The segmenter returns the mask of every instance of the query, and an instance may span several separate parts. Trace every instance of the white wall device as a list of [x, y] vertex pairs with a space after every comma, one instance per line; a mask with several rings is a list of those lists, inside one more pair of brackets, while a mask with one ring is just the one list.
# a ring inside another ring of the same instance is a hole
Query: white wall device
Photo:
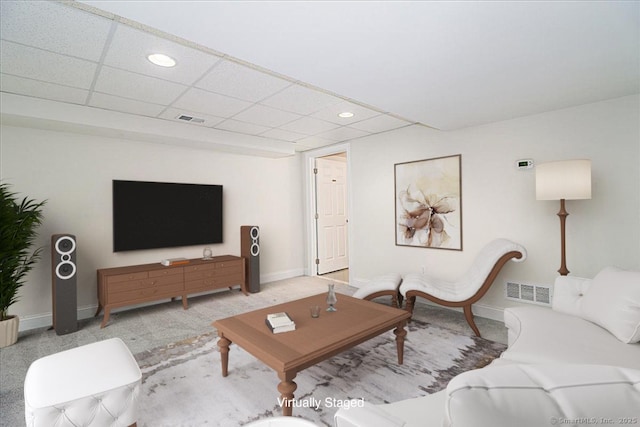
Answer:
[[530, 169], [534, 167], [534, 161], [531, 159], [521, 159], [516, 161], [516, 165], [517, 169]]

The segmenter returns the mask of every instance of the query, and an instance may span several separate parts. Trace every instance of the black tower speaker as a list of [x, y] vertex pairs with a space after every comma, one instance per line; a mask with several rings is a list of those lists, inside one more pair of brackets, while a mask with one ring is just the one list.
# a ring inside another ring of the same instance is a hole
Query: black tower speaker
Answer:
[[252, 293], [256, 293], [260, 291], [260, 271], [259, 256], [260, 252], [259, 237], [260, 232], [258, 226], [241, 226], [241, 256], [245, 258], [245, 281], [248, 291]]
[[75, 236], [68, 234], [52, 235], [51, 245], [52, 263], [52, 281], [53, 325], [57, 335], [64, 335], [78, 330], [77, 311], [77, 278], [76, 255], [76, 240]]

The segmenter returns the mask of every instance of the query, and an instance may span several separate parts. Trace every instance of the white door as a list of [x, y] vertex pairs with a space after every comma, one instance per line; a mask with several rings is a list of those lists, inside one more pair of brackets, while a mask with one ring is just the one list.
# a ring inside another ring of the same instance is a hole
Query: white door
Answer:
[[347, 198], [347, 165], [345, 161], [335, 160], [319, 157], [316, 161], [316, 199], [317, 219], [316, 223], [317, 239], [317, 273], [322, 274], [348, 268]]

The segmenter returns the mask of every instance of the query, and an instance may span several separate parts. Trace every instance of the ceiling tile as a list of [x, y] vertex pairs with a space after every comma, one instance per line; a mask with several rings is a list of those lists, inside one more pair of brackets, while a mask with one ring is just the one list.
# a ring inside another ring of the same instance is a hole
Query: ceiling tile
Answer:
[[[129, 26], [119, 24], [116, 30], [104, 60], [105, 64], [115, 67], [188, 85], [192, 84], [197, 80], [218, 61], [219, 57], [177, 43]], [[146, 57], [153, 53], [163, 53], [175, 59], [177, 64], [173, 67], [162, 67], [152, 64]]]
[[315, 136], [308, 137], [297, 141], [295, 145], [297, 151], [302, 151], [310, 149], [322, 147], [331, 145], [337, 142], [327, 139], [322, 138]]
[[283, 110], [292, 112], [303, 115], [309, 115], [342, 101], [340, 98], [296, 84], [295, 84], [274, 95], [260, 102], [261, 104]]
[[[335, 123], [341, 125], [346, 125], [373, 117], [383, 113], [346, 101], [345, 101], [338, 104], [332, 105], [311, 115], [312, 117]], [[354, 113], [354, 116], [349, 118], [342, 118], [337, 115], [343, 112], [350, 112]]]
[[91, 60], [97, 62], [101, 56], [109, 31], [112, 21], [57, 2], [33, 1], [0, 1], [0, 8], [0, 32], [2, 39], [9, 40], [23, 44], [55, 52]]
[[327, 131], [339, 127], [335, 124], [331, 123], [321, 120], [309, 117], [303, 117], [303, 118], [296, 120], [285, 125], [281, 126], [281, 129], [294, 132], [301, 133], [308, 136], [313, 135]]
[[205, 113], [224, 118], [228, 118], [249, 107], [251, 103], [199, 89], [195, 88], [191, 88], [175, 102], [172, 106], [179, 109], [183, 109]]
[[23, 78], [10, 75], [2, 74], [0, 77], [0, 91], [5, 92], [29, 96], [76, 104], [84, 104], [87, 98], [89, 91], [87, 90], [75, 88]]
[[96, 91], [142, 101], [158, 104], [168, 105], [180, 95], [186, 88], [186, 86], [131, 72], [105, 66], [104, 65], [100, 71], [95, 87]]
[[305, 135], [301, 134], [280, 129], [272, 129], [268, 131], [261, 134], [260, 136], [276, 139], [288, 141], [293, 142], [301, 139], [305, 137]]
[[344, 141], [370, 135], [370, 133], [357, 129], [350, 127], [345, 126], [319, 134], [318, 137], [332, 140], [337, 141]]
[[278, 127], [297, 119], [301, 116], [296, 114], [260, 105], [255, 105], [250, 108], [234, 116], [233, 118], [238, 120], [270, 127]]
[[153, 104], [135, 100], [123, 98], [106, 94], [98, 93], [93, 93], [90, 100], [89, 105], [95, 107], [134, 114], [154, 117], [158, 115], [165, 107], [161, 105]]
[[218, 130], [219, 129], [235, 132], [238, 132], [247, 134], [256, 135], [266, 131], [271, 128], [265, 126], [244, 122], [239, 121], [231, 119], [228, 119], [223, 122], [215, 126]]
[[[206, 114], [198, 112], [194, 112], [188, 111], [172, 108], [168, 108], [163, 112], [158, 117], [165, 119], [188, 124], [201, 126], [206, 127], [214, 127], [226, 119], [219, 117]], [[199, 120], [190, 121], [177, 118], [181, 116], [187, 116], [192, 117]], [[200, 120], [204, 120], [201, 123]]]
[[262, 72], [252, 68], [226, 60], [222, 60], [206, 75], [195, 86], [217, 93], [230, 96], [249, 101], [256, 102], [274, 94], [292, 84], [291, 82]]
[[1, 41], [0, 46], [0, 66], [3, 73], [80, 88], [89, 89], [93, 80], [97, 64], [88, 61], [54, 53], [5, 41]]
[[410, 122], [403, 120], [385, 114], [383, 115], [377, 116], [363, 121], [354, 123], [349, 126], [351, 127], [373, 133], [383, 132], [412, 124]]

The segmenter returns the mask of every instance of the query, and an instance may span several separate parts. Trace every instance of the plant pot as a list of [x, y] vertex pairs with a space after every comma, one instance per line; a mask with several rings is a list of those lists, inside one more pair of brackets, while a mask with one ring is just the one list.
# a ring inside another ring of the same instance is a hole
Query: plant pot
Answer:
[[19, 320], [18, 316], [10, 316], [7, 320], [0, 321], [0, 348], [3, 348], [12, 345], [16, 343], [18, 338]]

